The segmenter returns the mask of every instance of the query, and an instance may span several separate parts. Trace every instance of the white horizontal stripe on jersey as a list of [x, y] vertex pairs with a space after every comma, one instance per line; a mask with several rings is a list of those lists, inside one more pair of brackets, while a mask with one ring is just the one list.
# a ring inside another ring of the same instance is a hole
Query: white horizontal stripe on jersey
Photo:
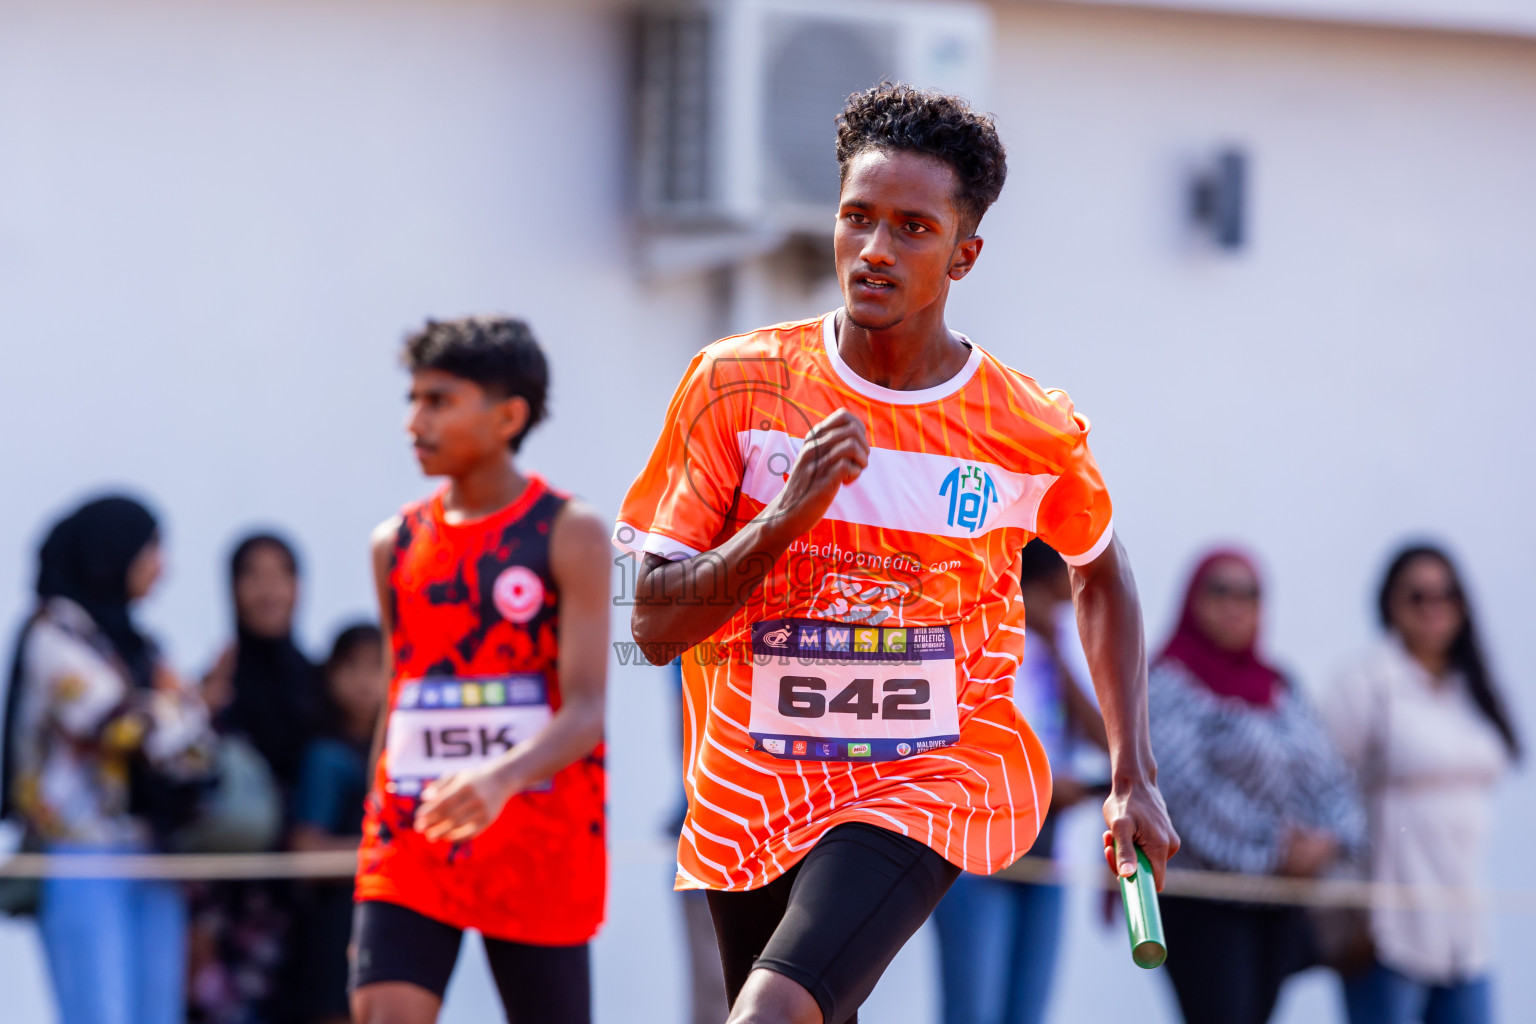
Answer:
[[[937, 454], [871, 447], [868, 465], [855, 482], [840, 489], [824, 518], [860, 525], [957, 538], [975, 537], [997, 528], [1017, 527], [1035, 533], [1036, 517], [1042, 497], [1058, 477], [1052, 474], [1017, 473], [986, 462]], [[766, 505], [784, 489], [788, 472], [804, 441], [783, 431], [754, 429], [736, 434], [745, 466], [741, 492]]]
[[1105, 526], [1097, 541], [1085, 552], [1074, 555], [1061, 553], [1063, 559], [1069, 566], [1078, 567], [1086, 565], [1094, 561], [1107, 549], [1113, 538], [1113, 524], [1112, 519]]
[[620, 519], [616, 523], [611, 542], [622, 551], [635, 554], [651, 553], [660, 555], [670, 561], [676, 561], [699, 555], [699, 551], [659, 532], [646, 533]]

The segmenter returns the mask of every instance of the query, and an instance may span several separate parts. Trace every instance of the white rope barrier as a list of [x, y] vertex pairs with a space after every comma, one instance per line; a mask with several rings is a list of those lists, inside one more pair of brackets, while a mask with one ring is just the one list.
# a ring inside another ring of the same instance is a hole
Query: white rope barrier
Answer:
[[[1169, 868], [1163, 894], [1238, 902], [1309, 907], [1352, 907], [1384, 910], [1467, 911], [1536, 916], [1536, 890], [1472, 890], [1448, 887], [1410, 886], [1337, 879], [1315, 880]], [[0, 862], [0, 878], [111, 878], [173, 880], [304, 879], [349, 879], [358, 867], [356, 851], [335, 851], [232, 854], [61, 854], [15, 853]], [[993, 877], [1012, 881], [1094, 888], [1114, 888], [1118, 883], [1107, 870], [1059, 863], [1046, 858], [1026, 857]], [[662, 841], [615, 842], [610, 851], [614, 864], [671, 865], [674, 847]]]
[[[0, 878], [98, 878], [164, 880], [345, 879], [354, 877], [358, 863], [357, 850], [246, 853], [234, 854], [161, 854], [15, 853], [0, 859]], [[611, 844], [609, 857], [616, 863], [650, 863], [660, 866], [673, 863], [675, 847], [662, 841], [633, 841]]]
[[192, 880], [282, 879], [340, 879], [353, 877], [357, 868], [357, 851], [335, 851], [234, 854], [53, 854], [18, 853], [0, 863], [0, 877], [37, 878]]
[[[1163, 895], [1282, 906], [1364, 908], [1383, 910], [1458, 911], [1536, 914], [1536, 890], [1479, 890], [1441, 886], [1414, 886], [1346, 879], [1308, 879], [1171, 868], [1166, 871]], [[1112, 888], [1119, 884], [1107, 869], [1077, 868], [1044, 858], [1026, 857], [994, 876], [1013, 881], [1081, 887]]]

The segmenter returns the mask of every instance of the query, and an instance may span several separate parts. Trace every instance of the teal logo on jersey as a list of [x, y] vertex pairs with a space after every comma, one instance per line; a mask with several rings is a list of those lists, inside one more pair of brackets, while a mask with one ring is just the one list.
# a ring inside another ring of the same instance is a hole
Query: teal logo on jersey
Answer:
[[958, 525], [973, 533], [984, 525], [990, 506], [999, 502], [995, 485], [991, 477], [978, 466], [970, 465], [954, 469], [944, 478], [939, 492], [940, 496], [949, 498], [947, 524], [952, 527]]

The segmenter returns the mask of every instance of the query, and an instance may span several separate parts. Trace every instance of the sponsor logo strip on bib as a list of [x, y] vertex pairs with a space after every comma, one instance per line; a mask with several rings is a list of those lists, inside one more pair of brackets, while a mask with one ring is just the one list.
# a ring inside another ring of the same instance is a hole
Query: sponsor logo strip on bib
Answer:
[[959, 734], [954, 643], [948, 626], [873, 626], [803, 618], [788, 618], [757, 623], [752, 626], [752, 699], [749, 729], [755, 748], [782, 759], [854, 762], [896, 760], [956, 742]]

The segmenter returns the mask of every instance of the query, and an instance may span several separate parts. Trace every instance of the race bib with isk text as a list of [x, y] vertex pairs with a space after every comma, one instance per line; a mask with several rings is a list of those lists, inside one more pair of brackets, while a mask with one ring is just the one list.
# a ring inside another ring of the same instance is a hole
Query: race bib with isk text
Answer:
[[871, 626], [802, 618], [791, 618], [757, 623], [752, 626], [753, 669], [749, 731], [757, 749], [783, 759], [850, 762], [895, 760], [955, 743], [959, 737], [955, 652], [948, 626]]
[[539, 732], [551, 719], [546, 680], [542, 673], [472, 678], [433, 678], [404, 681], [388, 721], [386, 753], [391, 789], [404, 796], [418, 795], [427, 782], [486, 764]]

